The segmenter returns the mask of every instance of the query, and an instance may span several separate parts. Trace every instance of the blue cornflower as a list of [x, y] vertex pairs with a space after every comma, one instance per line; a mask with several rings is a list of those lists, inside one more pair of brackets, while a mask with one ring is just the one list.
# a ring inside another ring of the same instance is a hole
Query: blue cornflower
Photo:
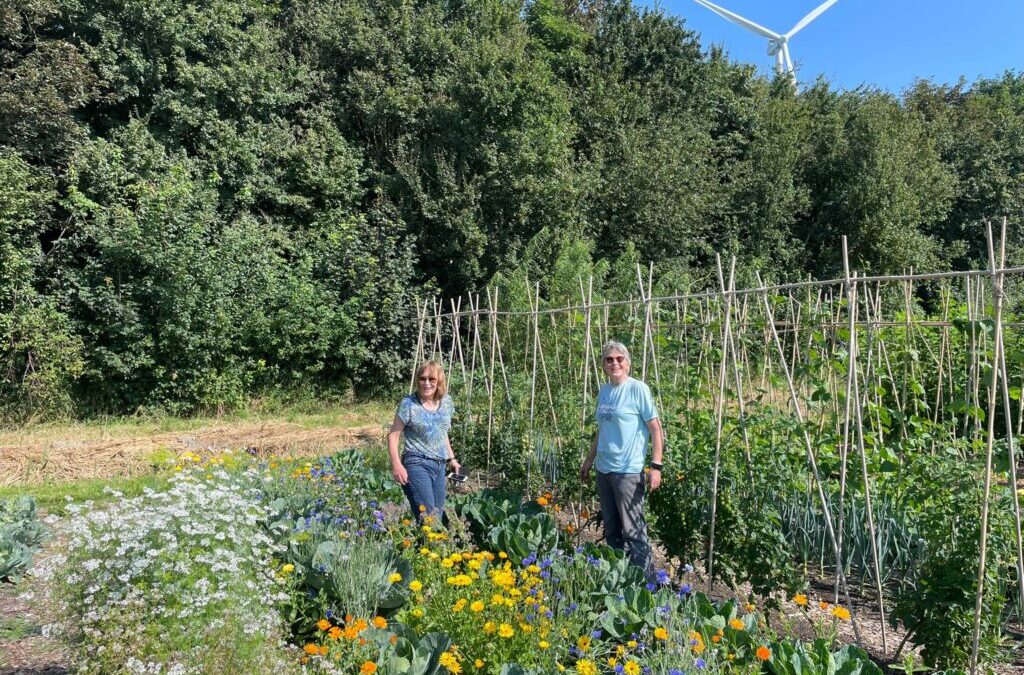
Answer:
[[603, 634], [602, 630], [598, 629], [591, 632], [591, 638], [596, 639], [601, 639], [603, 635]]
[[670, 576], [666, 570], [658, 570], [656, 574], [656, 580], [658, 584], [662, 585], [666, 585], [670, 583]]
[[648, 591], [652, 591], [656, 590], [656, 586], [653, 582], [648, 582], [645, 586]]
[[698, 657], [695, 662], [695, 667], [699, 670], [703, 669], [706, 665], [706, 663], [703, 659]]

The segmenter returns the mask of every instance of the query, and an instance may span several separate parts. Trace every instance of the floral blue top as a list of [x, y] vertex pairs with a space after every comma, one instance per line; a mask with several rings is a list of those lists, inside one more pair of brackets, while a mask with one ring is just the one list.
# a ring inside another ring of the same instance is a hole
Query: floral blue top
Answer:
[[419, 455], [435, 459], [447, 459], [447, 435], [451, 427], [451, 421], [455, 411], [454, 404], [450, 396], [445, 395], [437, 409], [433, 411], [425, 409], [417, 394], [410, 394], [402, 399], [398, 407], [397, 415], [404, 423], [405, 454]]

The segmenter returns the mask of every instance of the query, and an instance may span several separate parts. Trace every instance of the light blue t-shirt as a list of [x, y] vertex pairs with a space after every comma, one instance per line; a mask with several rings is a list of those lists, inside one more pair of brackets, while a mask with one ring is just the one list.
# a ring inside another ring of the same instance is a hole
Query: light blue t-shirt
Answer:
[[598, 471], [604, 473], [639, 473], [643, 470], [647, 444], [650, 436], [646, 422], [658, 417], [651, 391], [646, 384], [629, 376], [626, 381], [617, 386], [607, 382], [600, 388], [597, 401], [596, 418], [598, 429], [598, 440], [595, 466]]
[[404, 423], [405, 453], [425, 456], [429, 458], [442, 459], [447, 458], [447, 437], [455, 410], [454, 404], [450, 396], [445, 395], [437, 409], [433, 411], [425, 409], [416, 394], [410, 394], [403, 398], [398, 406], [397, 415]]

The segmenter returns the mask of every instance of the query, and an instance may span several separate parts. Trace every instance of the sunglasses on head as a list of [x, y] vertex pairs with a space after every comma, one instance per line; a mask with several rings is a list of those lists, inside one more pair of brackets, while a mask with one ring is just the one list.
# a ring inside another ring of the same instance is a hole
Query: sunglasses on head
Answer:
[[606, 364], [617, 363], [622, 363], [626, 361], [625, 356], [607, 356], [604, 360]]

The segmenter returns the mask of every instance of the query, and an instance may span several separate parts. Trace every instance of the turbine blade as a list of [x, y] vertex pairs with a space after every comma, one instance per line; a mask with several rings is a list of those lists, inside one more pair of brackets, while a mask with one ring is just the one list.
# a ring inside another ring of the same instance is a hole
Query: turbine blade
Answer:
[[[707, 0], [694, 0], [694, 1], [728, 20], [769, 39], [777, 39], [781, 37], [778, 33], [772, 31], [739, 15], [712, 3]], [[837, 0], [831, 0], [832, 3]]]
[[786, 39], [790, 38], [805, 27], [816, 18], [839, 0], [827, 0], [820, 5], [805, 16], [787, 33], [785, 35]]

